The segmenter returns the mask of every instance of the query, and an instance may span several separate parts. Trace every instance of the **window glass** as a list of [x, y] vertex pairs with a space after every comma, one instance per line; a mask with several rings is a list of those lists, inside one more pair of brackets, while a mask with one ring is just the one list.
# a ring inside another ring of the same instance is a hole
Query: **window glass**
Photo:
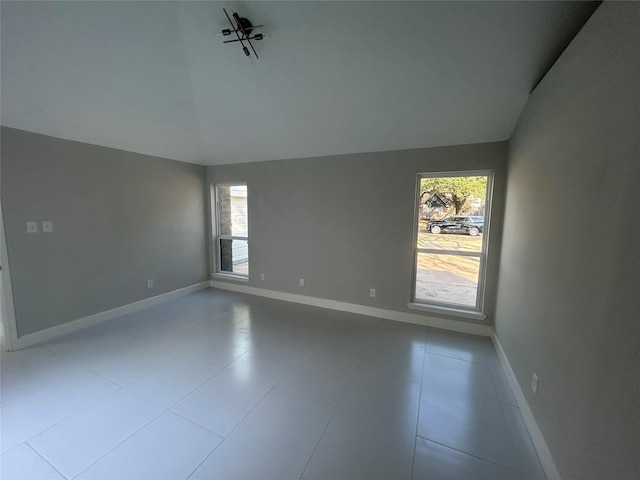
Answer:
[[458, 174], [427, 174], [419, 176], [417, 234], [415, 253], [415, 263], [413, 300], [418, 303], [449, 305], [477, 310], [481, 310], [484, 270], [486, 259], [488, 214], [492, 180], [492, 174], [484, 172], [467, 172]]
[[237, 275], [248, 276], [249, 272], [248, 225], [248, 210], [247, 203], [248, 197], [247, 186], [239, 184], [233, 185], [220, 184], [215, 186], [215, 214], [216, 236], [215, 240], [216, 246], [216, 272], [221, 273], [227, 273]]

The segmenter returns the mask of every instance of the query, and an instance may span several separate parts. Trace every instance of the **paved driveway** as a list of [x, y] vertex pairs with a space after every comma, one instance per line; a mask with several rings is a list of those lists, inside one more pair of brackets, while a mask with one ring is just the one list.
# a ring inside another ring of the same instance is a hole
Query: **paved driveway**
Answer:
[[[416, 298], [421, 299], [442, 302], [459, 304], [467, 306], [475, 306], [479, 269], [479, 259], [472, 257], [463, 257], [452, 255], [419, 253], [418, 258], [416, 288]], [[431, 234], [425, 230], [426, 223], [421, 222], [421, 226], [418, 237], [418, 247], [439, 250], [479, 252], [482, 246], [483, 236], [481, 235], [474, 237], [468, 235], [450, 234]]]

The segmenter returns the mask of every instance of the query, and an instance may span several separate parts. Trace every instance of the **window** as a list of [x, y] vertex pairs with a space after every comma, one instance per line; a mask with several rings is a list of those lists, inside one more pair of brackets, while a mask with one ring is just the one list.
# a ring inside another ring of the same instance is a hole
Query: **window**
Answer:
[[416, 224], [415, 263], [413, 301], [412, 305], [417, 309], [424, 305], [426, 309], [443, 310], [452, 309], [460, 311], [482, 312], [491, 195], [493, 176], [491, 172], [457, 172], [453, 173], [427, 174], [418, 176], [418, 203]]
[[248, 277], [249, 271], [248, 230], [247, 186], [243, 184], [216, 184], [215, 189], [215, 243], [216, 273]]

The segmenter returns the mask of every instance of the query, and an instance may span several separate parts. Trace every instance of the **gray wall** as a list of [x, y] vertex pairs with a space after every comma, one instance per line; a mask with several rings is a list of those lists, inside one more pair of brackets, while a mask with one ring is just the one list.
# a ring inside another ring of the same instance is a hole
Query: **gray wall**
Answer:
[[[412, 289], [414, 211], [417, 173], [481, 169], [495, 169], [494, 206], [489, 257], [486, 311], [491, 318], [494, 310], [496, 279], [498, 265], [504, 192], [504, 171], [506, 160], [506, 142], [305, 159], [276, 161], [207, 167], [208, 182], [246, 182], [248, 186], [250, 286], [406, 312]], [[376, 298], [369, 297], [369, 288], [376, 288]], [[305, 287], [298, 287], [298, 278], [305, 278]], [[265, 273], [265, 280], [261, 281], [259, 275]]]
[[[18, 331], [21, 336], [169, 291], [208, 280], [205, 226], [206, 211], [205, 172], [204, 167], [50, 137], [2, 127], [2, 201]], [[26, 234], [26, 221], [38, 221], [39, 234]], [[41, 233], [41, 221], [54, 222], [54, 233]], [[154, 279], [154, 289], [146, 289], [146, 279]]]
[[[564, 479], [640, 479], [639, 460], [640, 304], [640, 232], [640, 178], [640, 3], [605, 2], [581, 31], [530, 98], [510, 143], [505, 219], [496, 322], [497, 333]], [[534, 370], [541, 378], [537, 395], [532, 394], [528, 385]]]

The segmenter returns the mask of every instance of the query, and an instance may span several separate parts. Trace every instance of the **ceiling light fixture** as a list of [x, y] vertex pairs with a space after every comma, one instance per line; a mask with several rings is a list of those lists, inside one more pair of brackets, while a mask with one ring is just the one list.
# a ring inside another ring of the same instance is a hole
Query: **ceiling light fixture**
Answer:
[[251, 41], [253, 40], [258, 41], [265, 39], [265, 34], [255, 33], [253, 30], [264, 26], [262, 25], [253, 25], [246, 17], [240, 17], [233, 9], [232, 11], [231, 17], [225, 8], [222, 8], [231, 26], [231, 29], [224, 29], [220, 32], [222, 36], [230, 36], [234, 33], [237, 38], [223, 41], [223, 43], [233, 43], [238, 42], [242, 45], [243, 51], [248, 58], [252, 55], [245, 43], [249, 45], [257, 60], [259, 57]]

